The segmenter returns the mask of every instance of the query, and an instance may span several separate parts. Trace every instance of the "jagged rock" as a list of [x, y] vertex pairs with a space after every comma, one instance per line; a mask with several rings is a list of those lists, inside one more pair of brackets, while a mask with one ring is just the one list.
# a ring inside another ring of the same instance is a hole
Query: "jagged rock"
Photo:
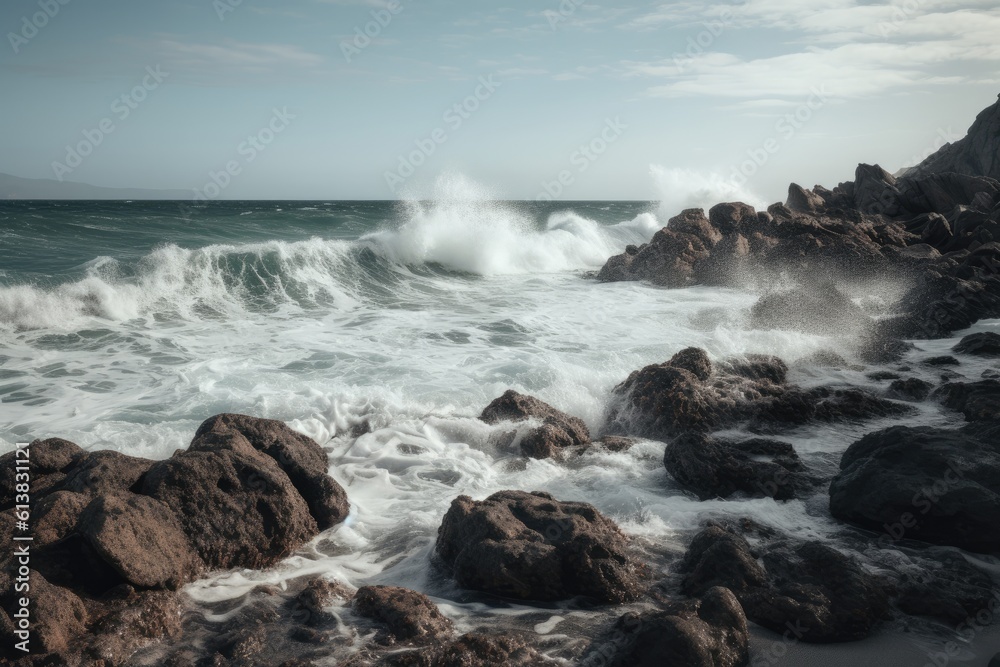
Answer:
[[673, 478], [683, 487], [694, 492], [703, 500], [716, 497], [727, 498], [738, 491], [752, 496], [763, 496], [783, 500], [796, 497], [797, 492], [808, 485], [801, 462], [792, 445], [780, 441], [753, 439], [738, 443], [729, 443], [711, 439], [701, 433], [690, 433], [681, 436], [666, 446], [664, 457], [664, 465]]
[[609, 602], [623, 602], [638, 597], [640, 567], [628, 554], [627, 539], [614, 523], [588, 504], [556, 501], [550, 494], [503, 491], [477, 502], [464, 495], [454, 500], [439, 529], [436, 547], [437, 553], [450, 568], [460, 586], [512, 598], [532, 600], [559, 600], [581, 595]]
[[985, 176], [1000, 180], [1000, 101], [980, 112], [963, 139], [946, 145], [907, 172], [907, 176], [921, 176], [931, 174], [948, 172], [976, 176]]
[[709, 210], [709, 219], [711, 226], [724, 236], [732, 235], [743, 230], [745, 225], [753, 225], [757, 220], [757, 213], [753, 207], [741, 202], [721, 203], [714, 206]]
[[811, 191], [805, 189], [797, 184], [791, 183], [788, 190], [788, 195], [785, 206], [788, 210], [803, 213], [816, 213], [825, 207], [825, 202], [822, 197]]
[[963, 413], [967, 421], [981, 421], [1000, 420], [1000, 381], [993, 379], [987, 379], [971, 383], [953, 382], [945, 384], [934, 392], [934, 397], [941, 401], [946, 407]]
[[989, 332], [983, 332], [966, 336], [957, 344], [952, 349], [956, 353], [987, 357], [1000, 357], [1000, 334]]
[[662, 611], [626, 614], [619, 619], [609, 636], [595, 642], [579, 663], [583, 667], [606, 665], [610, 667], [657, 667], [663, 665], [683, 665], [687, 667], [738, 667], [749, 663], [749, 634], [744, 612], [734, 594], [725, 588], [718, 587], [708, 590], [700, 600], [672, 604]]
[[590, 435], [586, 424], [580, 419], [569, 415], [536, 398], [521, 394], [513, 390], [509, 390], [488, 405], [479, 418], [490, 425], [506, 421], [516, 422], [531, 419], [542, 420], [542, 425], [530, 431], [521, 438], [520, 445], [522, 452], [527, 456], [534, 458], [549, 458], [570, 446], [584, 446], [590, 444]]
[[425, 595], [405, 588], [386, 586], [366, 586], [358, 589], [353, 601], [353, 607], [356, 613], [385, 625], [389, 634], [394, 640], [403, 641], [416, 640], [427, 641], [440, 638], [451, 634], [453, 623], [442, 614], [434, 603]]
[[979, 437], [972, 431], [896, 426], [867, 435], [850, 446], [842, 457], [839, 474], [832, 481], [830, 489], [830, 510], [835, 517], [878, 531], [892, 529], [909, 539], [956, 546], [973, 551], [993, 552], [1000, 548], [1000, 448], [995, 440]]
[[929, 396], [932, 389], [933, 388], [931, 384], [918, 378], [898, 379], [892, 382], [887, 391], [888, 398], [898, 400], [919, 402], [924, 400]]
[[796, 628], [797, 638], [810, 643], [823, 643], [857, 640], [868, 636], [878, 622], [889, 615], [888, 593], [883, 582], [868, 574], [854, 561], [835, 550], [818, 542], [778, 542], [767, 545], [758, 556], [743, 537], [717, 526], [711, 526], [696, 536], [682, 565], [687, 574], [681, 589], [689, 595], [699, 595], [710, 586], [727, 586], [737, 595], [749, 619], [776, 632]]

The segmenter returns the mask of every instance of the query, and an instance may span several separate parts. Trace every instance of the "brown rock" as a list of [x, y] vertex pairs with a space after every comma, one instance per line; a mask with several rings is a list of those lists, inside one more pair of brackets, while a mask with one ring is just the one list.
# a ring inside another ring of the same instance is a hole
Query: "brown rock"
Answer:
[[424, 641], [440, 638], [451, 634], [453, 623], [440, 612], [435, 604], [425, 595], [405, 588], [386, 586], [366, 586], [359, 589], [353, 601], [353, 606], [356, 613], [384, 624], [392, 638], [399, 641], [419, 640]]

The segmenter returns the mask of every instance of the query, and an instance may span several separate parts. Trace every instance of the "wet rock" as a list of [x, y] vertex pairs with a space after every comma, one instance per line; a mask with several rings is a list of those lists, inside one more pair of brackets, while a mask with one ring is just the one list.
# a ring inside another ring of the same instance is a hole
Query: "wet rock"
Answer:
[[782, 500], [796, 497], [797, 491], [807, 486], [804, 469], [792, 445], [780, 441], [753, 439], [738, 443], [729, 443], [712, 439], [700, 433], [690, 433], [681, 436], [666, 446], [664, 457], [664, 465], [673, 478], [683, 487], [695, 493], [703, 500], [717, 497], [726, 498], [737, 492], [742, 492], [752, 497], [771, 497]]
[[765, 381], [778, 385], [784, 384], [787, 379], [788, 366], [780, 358], [771, 355], [749, 354], [742, 357], [730, 358], [720, 364], [721, 368], [733, 375], [757, 382]]
[[967, 335], [957, 344], [953, 347], [953, 351], [957, 353], [986, 357], [1000, 357], [1000, 334], [989, 332]]
[[889, 399], [918, 402], [925, 400], [930, 394], [933, 387], [931, 384], [918, 378], [898, 379], [892, 382], [887, 391], [887, 395]]
[[628, 450], [636, 443], [635, 439], [618, 436], [606, 436], [594, 443], [611, 452], [623, 452]]
[[208, 568], [226, 568], [237, 567], [264, 568], [283, 558], [318, 532], [317, 524], [304, 500], [275, 461], [255, 449], [238, 433], [222, 446], [233, 448], [207, 451], [205, 439], [201, 441], [202, 450], [187, 450], [154, 465], [144, 479], [141, 489], [142, 493], [163, 502], [177, 512], [184, 532]]
[[506, 421], [516, 422], [531, 419], [542, 420], [542, 425], [531, 430], [521, 438], [520, 444], [522, 452], [527, 456], [534, 458], [548, 458], [571, 446], [584, 446], [590, 444], [590, 435], [586, 424], [580, 419], [569, 415], [536, 398], [521, 394], [513, 390], [509, 390], [488, 405], [479, 418], [490, 425]]
[[687, 667], [735, 667], [748, 664], [749, 656], [748, 648], [749, 636], [745, 615], [738, 601], [731, 591], [719, 587], [708, 590], [700, 600], [673, 604], [661, 611], [626, 614], [619, 619], [609, 636], [597, 641], [579, 663], [583, 667], [606, 665], [614, 667], [651, 667], [665, 665], [683, 665]]
[[464, 495], [454, 500], [439, 529], [436, 547], [437, 553], [450, 568], [460, 586], [506, 597], [530, 600], [559, 600], [581, 595], [608, 602], [621, 602], [635, 599], [639, 595], [641, 567], [629, 556], [627, 539], [614, 523], [588, 504], [558, 501], [548, 494], [539, 492], [503, 491], [477, 502]]
[[967, 421], [981, 421], [1000, 420], [1000, 380], [992, 379], [986, 379], [971, 383], [949, 382], [935, 391], [933, 396], [949, 408], [963, 413]]
[[754, 225], [757, 221], [757, 213], [752, 206], [739, 202], [715, 204], [709, 211], [709, 219], [711, 226], [725, 236], [731, 235], [745, 230], [747, 225]]
[[442, 614], [437, 607], [426, 595], [403, 588], [387, 586], [366, 586], [359, 589], [353, 601], [353, 606], [356, 613], [385, 625], [389, 635], [396, 641], [420, 640], [427, 641], [440, 638], [451, 634], [453, 625], [451, 621]]
[[880, 532], [891, 528], [897, 540], [901, 537], [984, 552], [995, 552], [1000, 546], [1000, 450], [996, 441], [978, 437], [974, 432], [918, 427], [897, 426], [870, 434], [851, 445], [842, 457], [839, 474], [832, 481], [830, 489], [830, 510], [835, 517]]
[[997, 603], [993, 588], [993, 582], [990, 576], [973, 566], [960, 554], [952, 552], [931, 555], [924, 553], [918, 558], [914, 558], [912, 567], [893, 565], [903, 572], [897, 585], [898, 593], [896, 604], [906, 614], [935, 618], [956, 625]]
[[937, 356], [925, 359], [924, 364], [932, 366], [960, 366], [960, 361], [954, 357], [949, 355], [944, 355], [942, 356]]
[[173, 590], [196, 577], [202, 567], [202, 563], [193, 550], [174, 513], [164, 504], [148, 497], [129, 493], [129, 497], [105, 496], [94, 499], [81, 514], [77, 529], [88, 541], [97, 554], [120, 574], [124, 580], [139, 588], [163, 588]]
[[711, 256], [709, 249], [702, 237], [693, 234], [675, 231], [668, 226], [656, 233], [649, 243], [641, 245], [634, 254], [624, 253], [610, 258], [598, 274], [597, 280], [607, 282], [629, 280], [645, 280], [664, 287], [683, 287], [694, 283], [695, 265]]
[[684, 593], [698, 595], [708, 586], [728, 586], [737, 595], [749, 619], [776, 632], [784, 632], [793, 627], [797, 639], [811, 643], [824, 643], [856, 640], [868, 636], [879, 621], [889, 616], [889, 600], [885, 583], [868, 574], [858, 563], [820, 542], [795, 542], [779, 541], [763, 546], [758, 557], [744, 538], [718, 526], [711, 526], [696, 536], [682, 566], [687, 573], [683, 586]]
[[[83, 601], [72, 591], [49, 583], [40, 572], [33, 570], [29, 573], [30, 586], [29, 611], [31, 620], [29, 649], [32, 654], [65, 653], [69, 651], [78, 636], [84, 633], [88, 620], [88, 615]], [[14, 594], [13, 585], [3, 591], [4, 610], [11, 619], [19, 607], [16, 600], [22, 596]], [[5, 651], [10, 647], [9, 638], [5, 637]]]
[[311, 438], [296, 432], [280, 421], [258, 418], [237, 414], [220, 414], [205, 421], [198, 429], [190, 448], [194, 450], [202, 450], [202, 442], [206, 443], [205, 450], [212, 451], [214, 442], [225, 442], [231, 433], [239, 433], [257, 450], [272, 458], [282, 470], [305, 501], [320, 530], [324, 530], [343, 521], [349, 513], [349, 503], [342, 487], [328, 475], [329, 462], [326, 452]]
[[515, 667], [536, 667], [561, 664], [547, 658], [528, 642], [526, 637], [518, 633], [506, 632], [473, 632], [461, 636], [453, 642], [416, 651], [399, 653], [388, 656], [378, 664], [384, 667], [493, 667], [500, 665]]

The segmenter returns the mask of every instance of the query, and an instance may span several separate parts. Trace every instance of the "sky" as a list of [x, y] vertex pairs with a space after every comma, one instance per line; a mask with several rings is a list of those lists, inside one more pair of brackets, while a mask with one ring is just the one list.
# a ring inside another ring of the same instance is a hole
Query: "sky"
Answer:
[[852, 178], [858, 162], [877, 163], [894, 172], [963, 135], [979, 111], [995, 102], [1000, 89], [1000, 4], [993, 0], [905, 0], [886, 4], [846, 0], [741, 0], [729, 4], [570, 0], [488, 3], [446, 0], [5, 0], [0, 9], [0, 91], [0, 172], [26, 178], [60, 179], [108, 187], [185, 189], [196, 199], [384, 199], [443, 196], [441, 183], [474, 182], [498, 199], [674, 199], [679, 207], [700, 194], [760, 203], [784, 200], [789, 183], [833, 185]]

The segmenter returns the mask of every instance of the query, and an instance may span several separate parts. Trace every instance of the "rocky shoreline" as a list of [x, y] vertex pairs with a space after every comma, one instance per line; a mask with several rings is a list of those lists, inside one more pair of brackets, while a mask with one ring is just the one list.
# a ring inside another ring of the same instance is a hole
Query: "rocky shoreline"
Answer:
[[[277, 421], [232, 414], [216, 415], [199, 426], [189, 447], [160, 462], [82, 448], [58, 437], [31, 443], [31, 655], [15, 653], [18, 561], [11, 552], [0, 559], [0, 663], [16, 665], [306, 666], [336, 660], [345, 665], [680, 665], [730, 667], [750, 664], [750, 623], [805, 643], [848, 643], [872, 636], [891, 619], [932, 619], [954, 627], [1000, 608], [996, 581], [957, 550], [989, 556], [1000, 553], [1000, 369], [971, 379], [949, 370], [966, 358], [1000, 359], [1000, 334], [966, 335], [948, 354], [926, 360], [940, 374], [933, 384], [900, 362], [916, 339], [940, 339], [1000, 313], [1000, 102], [981, 114], [967, 136], [897, 178], [877, 166], [859, 165], [854, 180], [831, 189], [790, 186], [788, 200], [761, 213], [738, 201], [679, 213], [647, 243], [607, 260], [598, 281], [642, 280], [666, 289], [698, 285], [767, 287], [750, 314], [754, 328], [790, 329], [849, 338], [879, 388], [791, 383], [784, 359], [762, 355], [714, 360], [701, 348], [686, 348], [668, 360], [634, 371], [613, 390], [601, 432], [536, 398], [510, 390], [485, 407], [479, 420], [496, 427], [493, 445], [522, 457], [565, 463], [593, 448], [625, 453], [639, 439], [662, 442], [664, 475], [697, 500], [761, 498], [780, 503], [828, 495], [828, 513], [843, 524], [846, 549], [745, 520], [706, 522], [680, 556], [652, 565], [623, 530], [593, 506], [536, 491], [503, 490], [484, 499], [457, 496], [443, 516], [427, 567], [485, 604], [601, 609], [600, 620], [558, 639], [520, 629], [464, 627], [424, 593], [393, 586], [351, 588], [335, 580], [309, 575], [282, 587], [257, 586], [235, 605], [219, 604], [213, 619], [187, 612], [183, 587], [215, 571], [268, 569], [350, 515], [349, 495], [329, 474], [329, 457], [320, 444]], [[932, 402], [965, 425], [872, 427], [845, 450], [834, 473], [809, 466], [782, 434], [807, 424], [858, 424], [905, 419]], [[901, 299], [873, 313], [848, 298], [851, 280], [885, 278], [907, 285]], [[17, 491], [13, 452], [0, 458], [0, 523], [13, 535]], [[831, 353], [815, 362], [834, 366], [852, 363]]]

